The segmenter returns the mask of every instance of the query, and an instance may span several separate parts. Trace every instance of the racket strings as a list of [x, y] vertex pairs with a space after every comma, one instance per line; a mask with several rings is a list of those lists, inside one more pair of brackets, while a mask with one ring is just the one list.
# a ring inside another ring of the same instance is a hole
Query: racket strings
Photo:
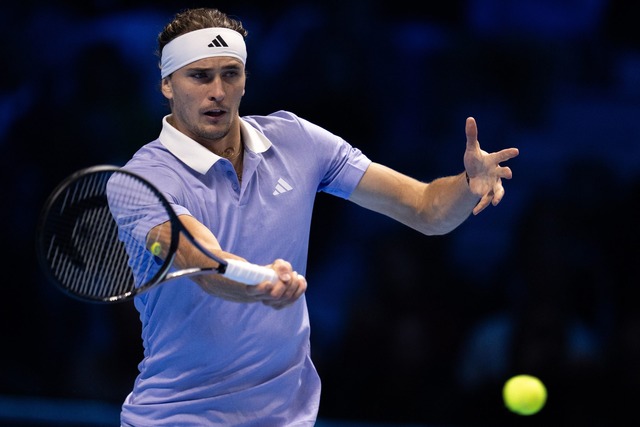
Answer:
[[111, 170], [84, 175], [63, 190], [52, 207], [44, 232], [46, 244], [46, 256], [50, 271], [60, 284], [70, 292], [78, 296], [98, 300], [120, 299], [136, 291], [136, 283], [140, 283], [157, 271], [158, 265], [145, 247], [145, 236], [136, 236], [136, 225], [159, 204], [158, 197], [142, 182], [133, 176]]

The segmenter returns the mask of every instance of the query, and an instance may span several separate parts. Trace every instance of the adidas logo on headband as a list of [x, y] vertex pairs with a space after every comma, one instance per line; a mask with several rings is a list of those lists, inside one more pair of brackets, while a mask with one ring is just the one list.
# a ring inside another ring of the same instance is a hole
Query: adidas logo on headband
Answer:
[[208, 47], [228, 47], [228, 45], [223, 38], [219, 35], [217, 35], [208, 45]]
[[245, 64], [247, 56], [246, 48], [243, 36], [236, 31], [226, 28], [215, 27], [196, 30], [180, 35], [167, 44], [162, 50], [161, 57], [161, 76], [163, 79], [178, 69], [190, 63], [204, 58], [213, 57], [231, 57], [236, 58]]

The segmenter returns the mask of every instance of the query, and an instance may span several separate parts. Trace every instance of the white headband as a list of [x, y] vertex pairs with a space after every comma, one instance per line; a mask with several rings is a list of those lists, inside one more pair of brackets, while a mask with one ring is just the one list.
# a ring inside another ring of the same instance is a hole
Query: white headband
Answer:
[[226, 28], [207, 28], [189, 32], [174, 39], [163, 47], [161, 55], [161, 77], [164, 78], [180, 68], [188, 64], [207, 57], [227, 56], [237, 58], [245, 65], [247, 55], [245, 42], [243, 36], [236, 31]]

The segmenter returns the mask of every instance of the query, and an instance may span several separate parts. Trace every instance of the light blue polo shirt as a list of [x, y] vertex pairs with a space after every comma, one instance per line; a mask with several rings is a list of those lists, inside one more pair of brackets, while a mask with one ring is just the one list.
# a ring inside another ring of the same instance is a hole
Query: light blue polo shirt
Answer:
[[[123, 424], [139, 427], [178, 426], [312, 426], [316, 420], [320, 397], [320, 380], [310, 358], [308, 313], [304, 296], [291, 306], [278, 311], [257, 302], [250, 304], [229, 302], [206, 293], [187, 277], [170, 282], [136, 298], [135, 305], [140, 314], [144, 354], [133, 389], [123, 404], [121, 418]], [[312, 212], [316, 193], [322, 191], [347, 199], [371, 162], [368, 158], [341, 138], [289, 112], [280, 111], [267, 116], [246, 116], [241, 119], [241, 131], [245, 146], [243, 180], [239, 183], [231, 163], [209, 151], [168, 124], [165, 116], [159, 138], [141, 148], [125, 166], [158, 186], [179, 214], [191, 214], [215, 234], [223, 249], [258, 264], [269, 264], [277, 258], [288, 260], [299, 273], [305, 274]], [[308, 286], [323, 286], [319, 282]]]

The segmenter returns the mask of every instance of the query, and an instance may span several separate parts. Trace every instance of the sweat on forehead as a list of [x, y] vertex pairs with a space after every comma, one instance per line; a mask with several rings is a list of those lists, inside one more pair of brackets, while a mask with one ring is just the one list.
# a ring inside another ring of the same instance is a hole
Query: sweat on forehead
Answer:
[[246, 47], [243, 36], [236, 31], [226, 28], [207, 28], [190, 32], [177, 37], [166, 45], [162, 50], [161, 57], [161, 77], [165, 78], [175, 71], [191, 63], [201, 59], [209, 57], [226, 56], [237, 58], [245, 65], [247, 56]]

